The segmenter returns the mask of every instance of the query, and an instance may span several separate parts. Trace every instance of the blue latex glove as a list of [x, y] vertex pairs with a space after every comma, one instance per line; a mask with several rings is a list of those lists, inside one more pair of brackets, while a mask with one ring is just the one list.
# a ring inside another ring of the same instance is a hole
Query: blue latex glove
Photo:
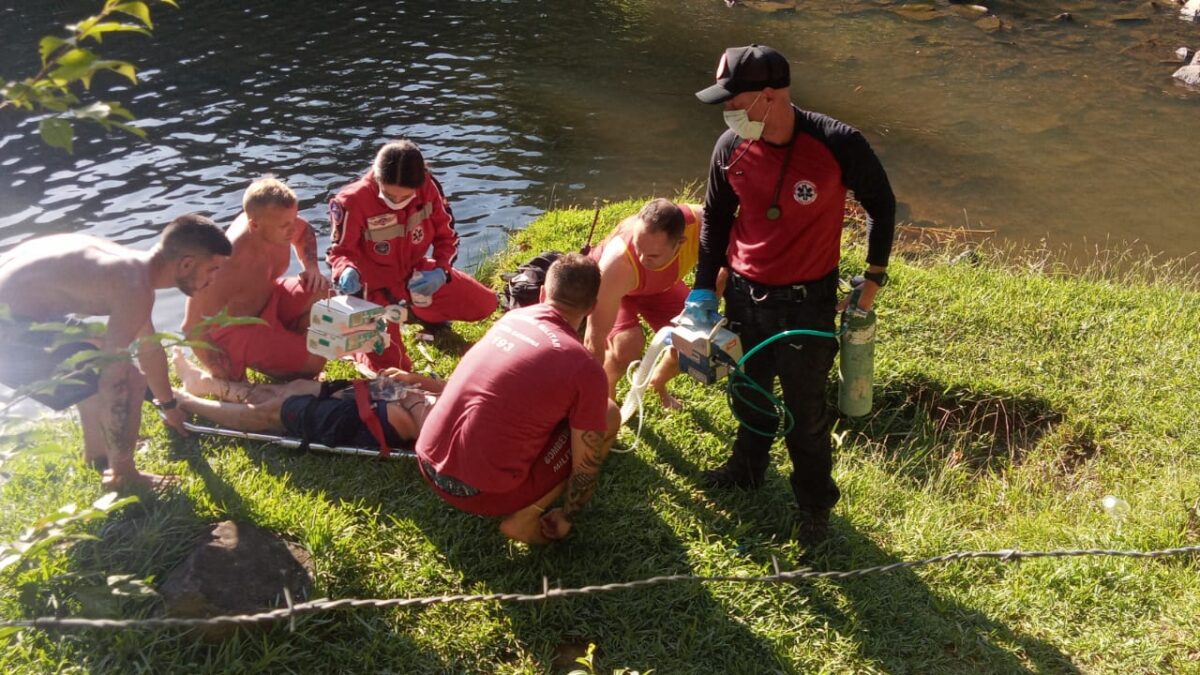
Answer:
[[691, 291], [685, 300], [682, 317], [689, 320], [697, 327], [710, 327], [716, 324], [721, 318], [718, 309], [718, 299], [713, 290], [703, 289], [696, 289]]
[[339, 293], [348, 295], [356, 293], [362, 289], [361, 277], [357, 269], [347, 266], [337, 280], [335, 285]]
[[409, 282], [408, 287], [411, 294], [419, 295], [427, 297], [432, 297], [447, 281], [447, 276], [445, 271], [439, 268], [430, 270], [417, 272]]

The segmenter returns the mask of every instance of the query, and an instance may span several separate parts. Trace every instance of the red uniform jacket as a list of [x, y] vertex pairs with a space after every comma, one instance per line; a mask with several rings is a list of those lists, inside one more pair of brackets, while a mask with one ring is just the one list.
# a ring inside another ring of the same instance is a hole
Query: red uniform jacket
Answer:
[[[390, 209], [378, 196], [378, 187], [372, 171], [342, 190], [329, 202], [332, 245], [326, 255], [336, 281], [347, 266], [356, 268], [371, 295], [386, 289], [397, 299], [408, 299], [407, 284], [414, 270], [443, 269], [450, 278], [453, 261], [457, 253], [458, 240], [445, 199], [435, 180], [428, 172], [425, 182], [416, 192], [415, 198], [402, 209]], [[427, 255], [432, 246], [432, 256]]]

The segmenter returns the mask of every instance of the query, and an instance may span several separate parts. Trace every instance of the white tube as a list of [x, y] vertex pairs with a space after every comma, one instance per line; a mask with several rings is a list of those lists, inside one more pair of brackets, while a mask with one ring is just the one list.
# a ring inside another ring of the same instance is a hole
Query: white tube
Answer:
[[654, 368], [661, 356], [665, 354], [666, 341], [674, 328], [668, 325], [657, 332], [651, 342], [643, 359], [639, 361], [632, 362], [627, 370], [627, 375], [631, 386], [621, 405], [621, 423], [626, 424], [637, 410], [652, 376]]

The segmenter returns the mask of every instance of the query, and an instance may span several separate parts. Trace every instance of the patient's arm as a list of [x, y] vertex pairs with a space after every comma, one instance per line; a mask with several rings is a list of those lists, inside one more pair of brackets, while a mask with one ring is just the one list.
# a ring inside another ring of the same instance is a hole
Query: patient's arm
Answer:
[[402, 370], [398, 368], [388, 368], [381, 371], [379, 375], [404, 384], [414, 385], [432, 393], [441, 393], [444, 389], [446, 385], [446, 381], [423, 375]]

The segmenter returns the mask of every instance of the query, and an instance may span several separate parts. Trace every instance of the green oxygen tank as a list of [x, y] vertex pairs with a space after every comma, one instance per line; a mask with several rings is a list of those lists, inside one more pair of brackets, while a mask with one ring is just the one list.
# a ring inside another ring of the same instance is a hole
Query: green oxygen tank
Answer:
[[839, 408], [846, 416], [859, 417], [869, 414], [872, 407], [874, 347], [876, 328], [876, 315], [873, 309], [866, 312], [857, 309], [860, 290], [856, 288], [852, 293], [849, 304], [841, 315], [842, 331], [840, 342], [839, 375]]

